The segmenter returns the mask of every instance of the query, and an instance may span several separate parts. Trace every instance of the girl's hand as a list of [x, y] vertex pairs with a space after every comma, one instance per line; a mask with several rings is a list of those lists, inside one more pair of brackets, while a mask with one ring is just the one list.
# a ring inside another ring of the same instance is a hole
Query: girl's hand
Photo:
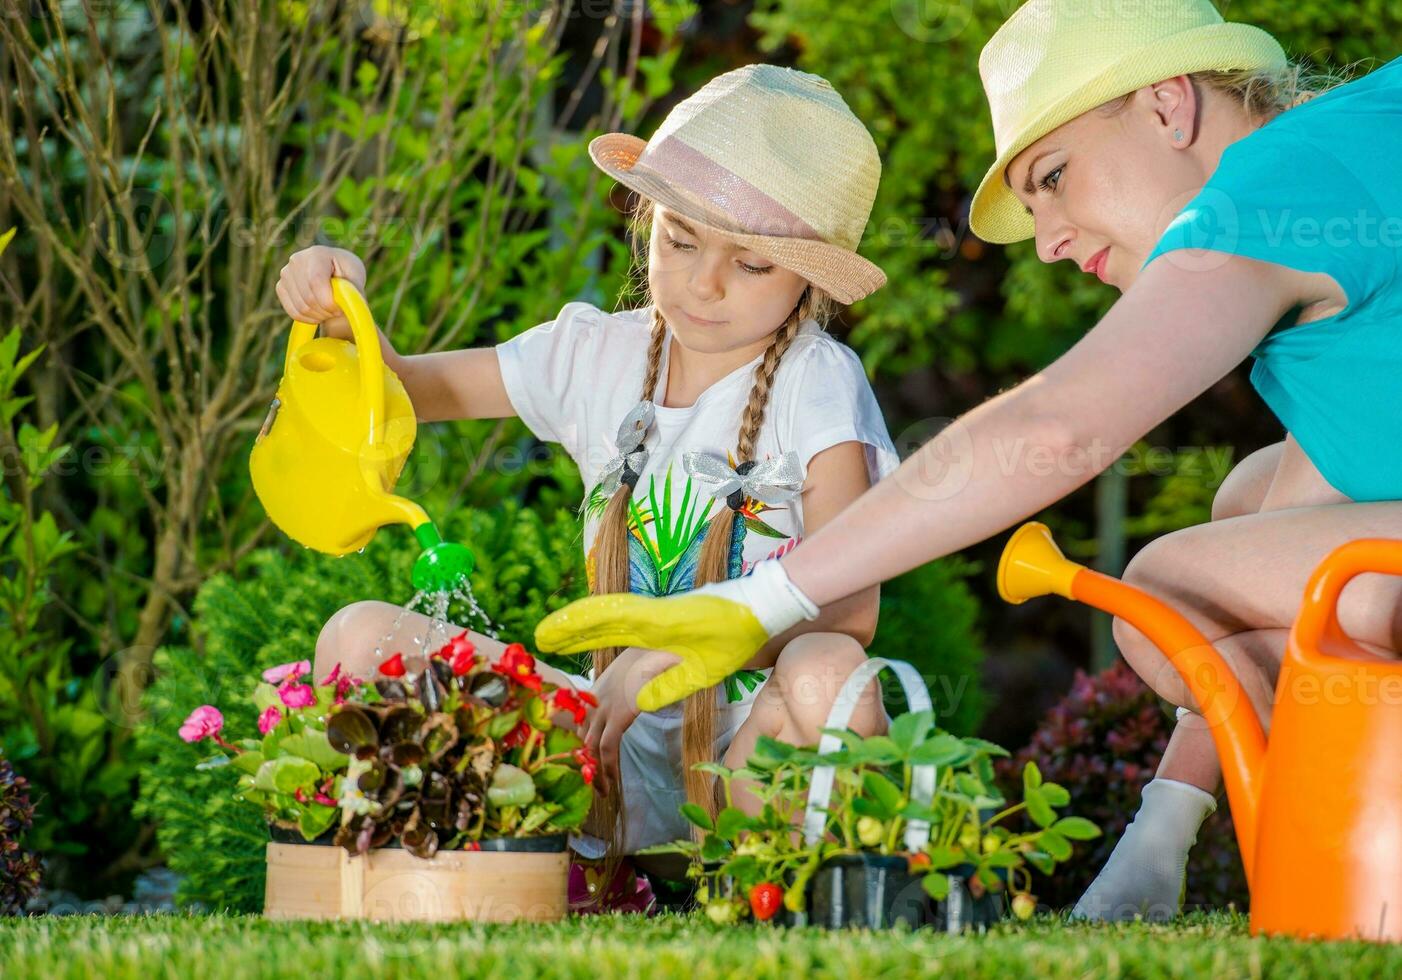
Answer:
[[321, 324], [325, 335], [345, 339], [351, 339], [350, 323], [335, 303], [331, 288], [331, 277], [347, 278], [363, 295], [367, 276], [365, 266], [357, 256], [344, 249], [325, 246], [312, 246], [293, 254], [281, 271], [276, 293], [284, 309], [293, 320]]
[[620, 748], [623, 735], [638, 716], [637, 696], [640, 689], [651, 679], [677, 662], [677, 657], [664, 651], [631, 647], [624, 650], [603, 673], [591, 691], [600, 703], [590, 714], [582, 737], [600, 763], [600, 779], [604, 792], [610, 792], [617, 785], [620, 768]]

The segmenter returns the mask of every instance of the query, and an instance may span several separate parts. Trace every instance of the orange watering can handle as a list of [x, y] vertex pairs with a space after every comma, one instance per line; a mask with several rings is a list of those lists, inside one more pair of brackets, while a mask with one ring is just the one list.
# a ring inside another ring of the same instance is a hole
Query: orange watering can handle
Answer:
[[[362, 409], [367, 416], [367, 433], [371, 445], [376, 445], [383, 434], [377, 430], [385, 416], [384, 366], [379, 343], [379, 336], [373, 318], [361, 293], [350, 281], [339, 277], [333, 277], [331, 283], [334, 297], [338, 306], [348, 318], [358, 353], [360, 366]], [[290, 369], [295, 352], [314, 337], [318, 325], [293, 320], [286, 355], [284, 373]]]
[[1335, 549], [1315, 569], [1306, 587], [1302, 604], [1294, 629], [1299, 648], [1305, 651], [1321, 650], [1321, 641], [1327, 638], [1337, 639], [1345, 636], [1337, 618], [1337, 603], [1344, 588], [1355, 575], [1368, 572], [1402, 576], [1402, 540], [1371, 538], [1351, 541]]

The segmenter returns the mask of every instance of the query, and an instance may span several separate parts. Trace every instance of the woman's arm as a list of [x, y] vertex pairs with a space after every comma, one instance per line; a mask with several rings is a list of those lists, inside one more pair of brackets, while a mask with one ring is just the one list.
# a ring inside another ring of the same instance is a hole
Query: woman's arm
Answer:
[[1110, 465], [1132, 444], [1238, 365], [1302, 294], [1302, 274], [1274, 265], [1214, 253], [1207, 271], [1186, 271], [1169, 256], [1157, 259], [1087, 335], [1047, 369], [960, 417], [823, 529], [781, 560], [794, 585], [820, 606], [985, 539], [1053, 504]]
[[[843, 510], [871, 487], [863, 443], [850, 441], [833, 446], [814, 455], [809, 462], [807, 485], [802, 497], [805, 538], [829, 523]], [[877, 624], [879, 604], [879, 586], [872, 585], [823, 607], [817, 619], [803, 622], [771, 639], [746, 666], [751, 669], [772, 667], [786, 644], [799, 634], [818, 631], [844, 633], [856, 638], [865, 648], [873, 640]]]
[[[504, 387], [496, 351], [492, 348], [465, 349], [417, 355], [399, 355], [381, 328], [376, 327], [384, 363], [401, 379], [419, 420], [427, 422], [469, 418], [505, 418], [516, 414]], [[345, 249], [315, 246], [294, 253], [281, 272], [276, 292], [288, 316], [303, 322], [320, 323], [324, 335], [349, 340], [353, 339], [349, 322], [336, 304], [331, 289], [331, 277], [346, 278], [364, 294], [367, 273], [361, 259]]]

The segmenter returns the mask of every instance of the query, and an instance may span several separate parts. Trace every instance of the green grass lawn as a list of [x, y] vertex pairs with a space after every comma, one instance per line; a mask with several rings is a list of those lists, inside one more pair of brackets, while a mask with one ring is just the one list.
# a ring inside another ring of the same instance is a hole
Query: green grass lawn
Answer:
[[549, 926], [380, 926], [362, 923], [272, 923], [255, 916], [78, 917], [0, 921], [0, 978], [48, 980], [71, 977], [212, 979], [218, 977], [395, 978], [493, 974], [512, 977], [684, 976], [692, 980], [717, 976], [805, 978], [823, 975], [868, 980], [889, 976], [1026, 977], [1231, 977], [1402, 976], [1402, 947], [1359, 943], [1314, 943], [1250, 937], [1243, 916], [1224, 914], [1192, 916], [1170, 926], [1132, 925], [1113, 927], [1072, 926], [1047, 917], [1024, 925], [1007, 924], [984, 935], [948, 936], [926, 932], [870, 933], [746, 927], [717, 927], [698, 916], [586, 918]]

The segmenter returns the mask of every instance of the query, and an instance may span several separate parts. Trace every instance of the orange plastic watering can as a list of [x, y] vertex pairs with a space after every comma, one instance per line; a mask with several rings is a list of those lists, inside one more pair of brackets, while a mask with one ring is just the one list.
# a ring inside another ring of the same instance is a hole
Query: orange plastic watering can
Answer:
[[383, 524], [408, 523], [424, 550], [412, 572], [415, 587], [432, 591], [450, 589], [464, 582], [475, 564], [470, 551], [460, 544], [445, 543], [421, 506], [392, 492], [416, 437], [416, 415], [403, 385], [381, 356], [378, 334], [366, 302], [354, 285], [345, 279], [332, 278], [333, 297], [350, 322], [355, 343], [331, 337], [315, 338], [316, 324], [293, 322], [281, 382], [249, 458], [253, 488], [270, 519], [294, 541], [330, 555], [343, 555], [363, 548]]
[[1342, 545], [1324, 559], [1311, 576], [1281, 664], [1268, 742], [1256, 713], [1229, 667], [1206, 638], [1181, 615], [1146, 593], [1064, 558], [1044, 524], [1032, 522], [1019, 527], [1005, 547], [998, 570], [999, 595], [1013, 604], [1051, 593], [1074, 599], [1126, 620], [1150, 638], [1165, 654], [1187, 684], [1210, 728], [1222, 765], [1235, 828], [1250, 887], [1252, 933], [1402, 942], [1402, 661], [1382, 658], [1352, 641], [1339, 626], [1336, 609], [1341, 590], [1351, 578], [1366, 571], [1402, 576], [1402, 540], [1362, 539]]

